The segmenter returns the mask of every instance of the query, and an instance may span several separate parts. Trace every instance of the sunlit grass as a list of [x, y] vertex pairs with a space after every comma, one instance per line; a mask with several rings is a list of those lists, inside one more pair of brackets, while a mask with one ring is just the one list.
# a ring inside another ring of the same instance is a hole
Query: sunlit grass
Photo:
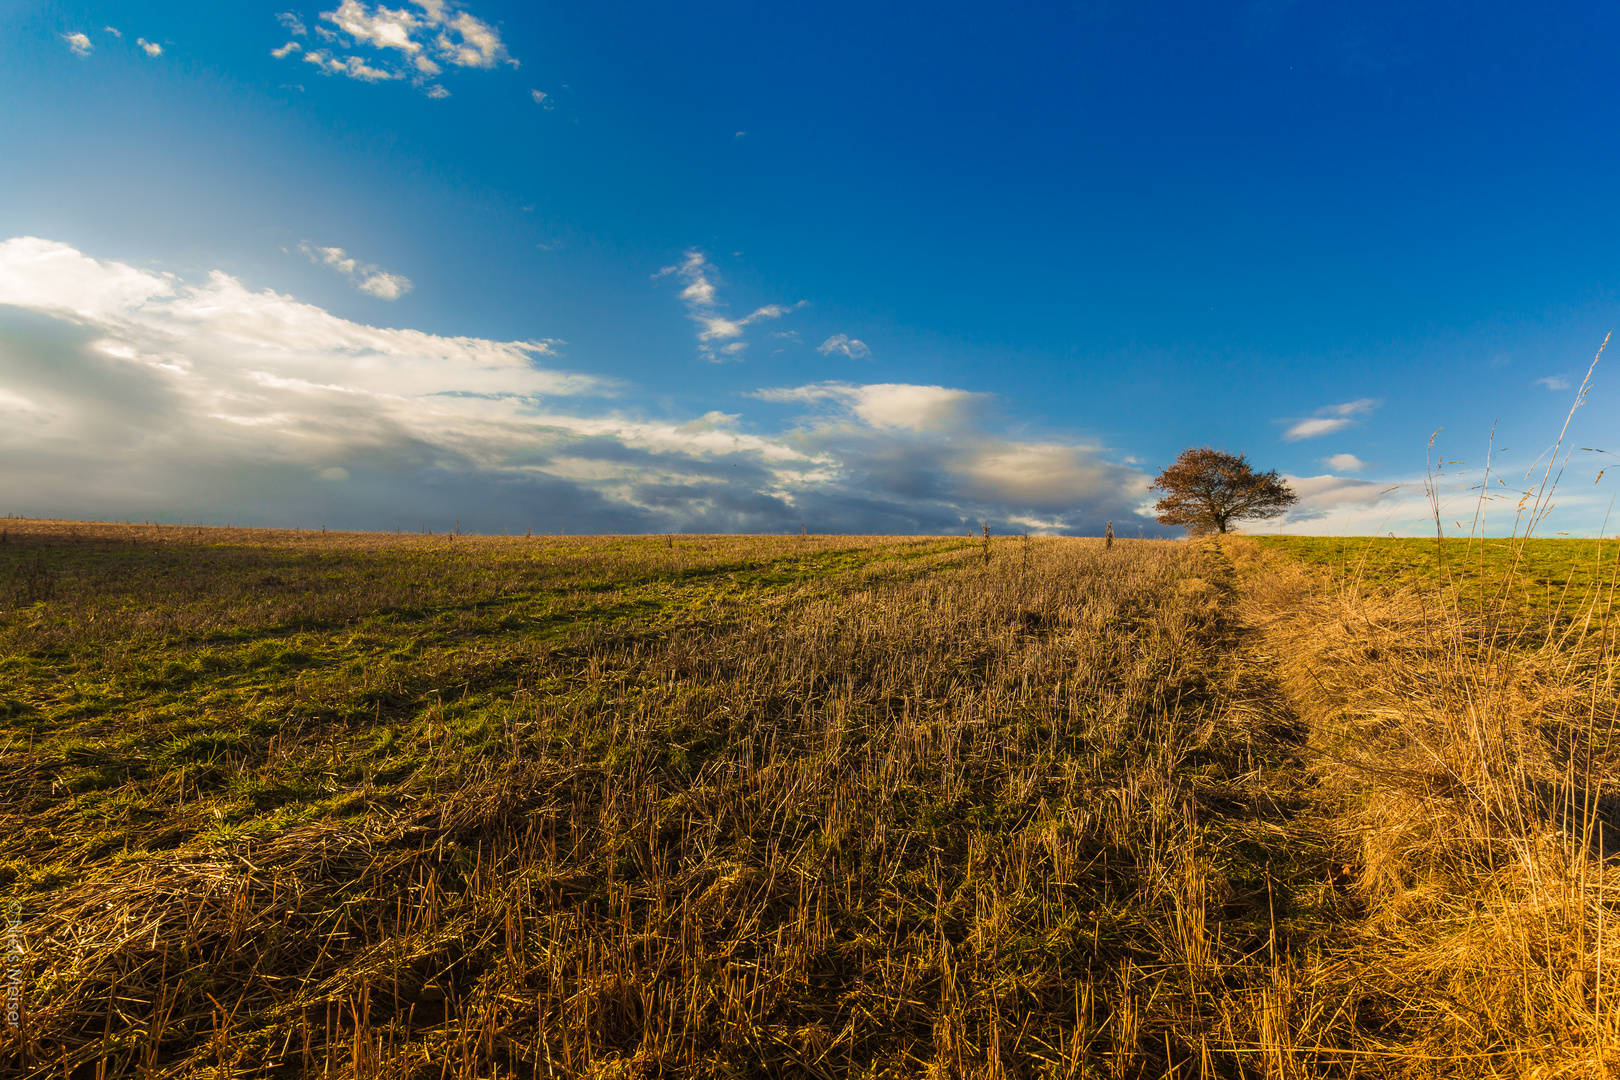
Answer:
[[1517, 1075], [1517, 1064], [1552, 1055], [1577, 1071], [1594, 1061], [1614, 973], [1591, 964], [1609, 938], [1598, 897], [1612, 887], [1581, 845], [1607, 835], [1613, 652], [1593, 611], [1602, 570], [1557, 544], [1527, 548], [1525, 584], [1491, 546], [1455, 551], [1503, 576], [1495, 594], [1411, 548], [1319, 540], [1201, 543], [1033, 539], [960, 538], [375, 536], [9, 522], [0, 550], [0, 900], [23, 903], [29, 1021], [0, 1046], [24, 1074], [339, 1076], [1090, 1076]]
[[1264, 536], [1255, 538], [1262, 547], [1282, 550], [1308, 564], [1328, 572], [1334, 582], [1380, 593], [1440, 586], [1475, 609], [1505, 607], [1533, 619], [1588, 610], [1593, 599], [1607, 596], [1615, 580], [1620, 541], [1583, 539], [1502, 539], [1426, 538]]

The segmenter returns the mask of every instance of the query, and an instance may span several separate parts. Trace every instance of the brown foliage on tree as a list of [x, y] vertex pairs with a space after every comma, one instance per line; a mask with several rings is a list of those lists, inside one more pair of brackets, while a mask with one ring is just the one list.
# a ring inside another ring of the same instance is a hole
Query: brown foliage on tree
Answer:
[[1161, 472], [1149, 489], [1166, 493], [1155, 505], [1156, 517], [1160, 523], [1185, 527], [1193, 534], [1226, 533], [1234, 522], [1247, 519], [1268, 519], [1282, 515], [1299, 498], [1275, 470], [1256, 474], [1243, 454], [1233, 455], [1207, 447], [1186, 448], [1174, 463]]

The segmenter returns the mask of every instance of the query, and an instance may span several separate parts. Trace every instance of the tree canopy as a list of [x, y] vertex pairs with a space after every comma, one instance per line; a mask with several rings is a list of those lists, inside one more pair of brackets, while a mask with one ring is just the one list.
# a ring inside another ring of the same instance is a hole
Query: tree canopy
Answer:
[[1159, 523], [1184, 527], [1195, 534], [1228, 532], [1233, 522], [1248, 519], [1270, 519], [1284, 514], [1299, 498], [1274, 470], [1260, 474], [1254, 471], [1243, 454], [1233, 455], [1206, 446], [1184, 449], [1174, 463], [1161, 472], [1149, 489], [1165, 493], [1154, 507]]

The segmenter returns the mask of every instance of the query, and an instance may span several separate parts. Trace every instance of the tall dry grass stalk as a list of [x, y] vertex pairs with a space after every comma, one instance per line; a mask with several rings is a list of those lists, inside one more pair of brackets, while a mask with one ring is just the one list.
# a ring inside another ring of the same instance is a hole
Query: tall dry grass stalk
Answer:
[[1505, 647], [1495, 625], [1419, 595], [1332, 587], [1240, 540], [1227, 548], [1249, 578], [1245, 614], [1262, 628], [1282, 686], [1310, 730], [1309, 752], [1328, 831], [1337, 841], [1340, 867], [1365, 909], [1338, 967], [1321, 973], [1318, 991], [1343, 1000], [1343, 1015], [1310, 1037], [1378, 1057], [1374, 1073], [1390, 1075], [1606, 1075], [1620, 1063], [1615, 1009], [1620, 941], [1610, 909], [1620, 882], [1615, 811], [1620, 782], [1612, 633], [1606, 624], [1584, 636]]

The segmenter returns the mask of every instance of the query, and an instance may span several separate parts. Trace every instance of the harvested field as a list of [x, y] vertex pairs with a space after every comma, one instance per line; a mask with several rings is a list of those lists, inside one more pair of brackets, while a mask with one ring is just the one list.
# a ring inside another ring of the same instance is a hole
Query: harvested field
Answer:
[[1059, 539], [676, 537], [594, 538], [325, 534], [7, 520], [0, 541], [0, 891], [17, 904], [24, 1010], [0, 1046], [7, 1073], [26, 1076], [1379, 1076], [1600, 1075], [1614, 1023], [1605, 828], [1614, 704], [1612, 645], [1602, 631], [1475, 657], [1491, 640], [1398, 590], [1369, 595], [1260, 545]]

